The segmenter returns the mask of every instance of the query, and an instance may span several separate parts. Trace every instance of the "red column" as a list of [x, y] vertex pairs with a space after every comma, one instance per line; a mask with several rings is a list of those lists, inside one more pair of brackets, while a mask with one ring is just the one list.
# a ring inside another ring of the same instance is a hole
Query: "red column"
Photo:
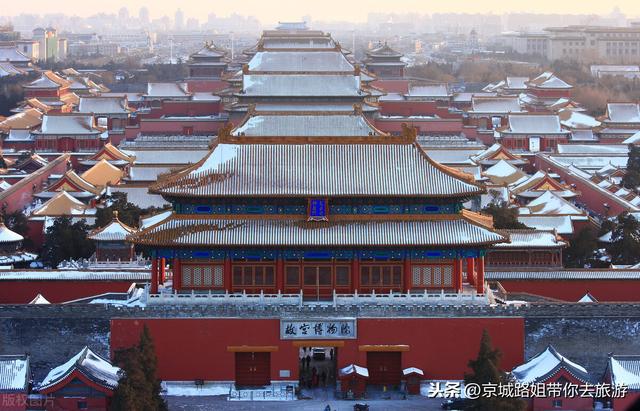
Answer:
[[232, 292], [232, 272], [231, 259], [227, 256], [224, 261], [224, 287], [228, 292]]
[[278, 257], [276, 263], [276, 291], [279, 292], [284, 292], [284, 261], [282, 257]]
[[466, 258], [467, 264], [467, 282], [472, 285], [474, 284], [474, 258], [470, 257]]
[[462, 260], [460, 259], [455, 259], [454, 262], [455, 284], [457, 293], [458, 292], [462, 292], [463, 286], [463, 277], [462, 273], [463, 269], [462, 264]]
[[151, 294], [157, 294], [158, 292], [158, 268], [157, 259], [153, 257], [152, 261], [151, 272], [151, 281], [150, 290]]
[[403, 262], [403, 279], [404, 285], [403, 283], [404, 292], [407, 293], [411, 290], [412, 282], [411, 261], [409, 257], [405, 257], [404, 261]]
[[166, 261], [164, 257], [159, 259], [159, 284], [164, 284], [165, 280], [165, 274]]
[[484, 293], [484, 257], [478, 257], [478, 264], [477, 279], [477, 283], [476, 285], [478, 294], [479, 293]]
[[182, 279], [181, 262], [179, 258], [174, 258], [173, 267], [173, 290], [178, 292], [181, 288], [182, 284]]
[[352, 271], [351, 275], [352, 279], [352, 291], [354, 292], [360, 288], [360, 265], [359, 258], [358, 256], [354, 256], [352, 262], [352, 267], [351, 271]]

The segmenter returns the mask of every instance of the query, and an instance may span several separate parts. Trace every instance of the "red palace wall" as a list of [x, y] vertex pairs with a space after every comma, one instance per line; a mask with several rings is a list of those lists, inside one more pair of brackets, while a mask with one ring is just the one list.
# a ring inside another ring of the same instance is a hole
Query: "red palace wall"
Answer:
[[221, 101], [202, 101], [198, 102], [188, 101], [172, 101], [168, 100], [162, 102], [162, 108], [153, 108], [150, 113], [143, 114], [143, 119], [150, 119], [159, 118], [166, 115], [169, 116], [200, 116], [218, 114], [221, 110]]
[[[111, 324], [111, 351], [136, 344], [144, 323], [148, 326], [153, 337], [158, 357], [158, 376], [164, 380], [189, 380], [200, 379], [218, 381], [234, 381], [235, 353], [227, 351], [229, 346], [274, 346], [276, 351], [271, 352], [271, 379], [277, 381], [280, 370], [291, 370], [290, 380], [298, 380], [299, 349], [291, 340], [280, 340], [279, 319], [112, 319]], [[357, 340], [343, 340], [344, 346], [337, 349], [338, 366], [345, 366], [351, 363], [366, 366], [366, 352], [358, 350], [360, 345], [409, 345], [409, 351], [402, 353], [402, 367], [414, 366], [424, 369], [426, 379], [462, 379], [469, 360], [476, 357], [482, 330], [486, 327], [492, 338], [493, 344], [503, 352], [501, 367], [507, 371], [524, 361], [524, 318], [403, 318], [381, 319], [367, 318], [357, 320]]]
[[188, 90], [191, 92], [218, 92], [228, 87], [229, 83], [225, 81], [212, 79], [213, 80], [187, 80]]
[[638, 405], [640, 405], [640, 392], [636, 391], [626, 393], [628, 394], [623, 398], [613, 399], [613, 406], [615, 411], [634, 411], [638, 410]]
[[59, 303], [111, 292], [127, 292], [133, 283], [131, 280], [111, 281], [84, 281], [80, 280], [74, 281], [61, 280], [57, 281], [41, 280], [24, 280], [20, 281], [6, 280], [0, 281], [0, 304], [24, 304], [28, 303], [35, 298], [38, 294], [42, 294], [46, 299], [52, 303]]
[[405, 94], [409, 93], [409, 80], [392, 80], [390, 79], [388, 80], [379, 79], [372, 82], [372, 85], [385, 91], [385, 92]]
[[42, 97], [59, 97], [59, 89], [24, 89], [24, 94], [25, 98]]
[[457, 113], [451, 113], [448, 111], [448, 107], [439, 106], [437, 102], [433, 101], [382, 101], [379, 103], [380, 109], [380, 113], [383, 115], [406, 116], [420, 115], [421, 116], [437, 116], [441, 118], [454, 118], [458, 119], [462, 117]]
[[571, 89], [543, 89], [531, 88], [530, 93], [538, 97], [543, 98], [571, 98]]
[[20, 393], [0, 393], [0, 411], [22, 411], [26, 410], [27, 398], [26, 394]]
[[127, 127], [125, 132], [127, 140], [132, 140], [136, 138], [138, 134], [176, 135], [186, 134], [185, 128], [192, 127], [192, 134], [217, 134], [218, 130], [225, 125], [225, 121], [190, 121], [168, 120], [142, 120], [139, 127]]
[[640, 296], [638, 292], [637, 287], [632, 281], [622, 280], [555, 280], [498, 280], [507, 292], [522, 292], [534, 294], [557, 299], [569, 302], [576, 302], [588, 292], [592, 295], [599, 301], [617, 302], [628, 301], [640, 301]]

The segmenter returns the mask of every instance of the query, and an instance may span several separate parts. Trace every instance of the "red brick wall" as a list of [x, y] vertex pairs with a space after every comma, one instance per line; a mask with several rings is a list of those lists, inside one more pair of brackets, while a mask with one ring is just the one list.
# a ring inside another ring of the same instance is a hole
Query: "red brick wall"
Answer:
[[607, 301], [611, 302], [622, 301], [640, 301], [640, 296], [637, 291], [636, 281], [627, 280], [530, 280], [498, 280], [503, 287], [509, 292], [523, 292], [545, 296], [570, 302], [576, 302], [589, 291], [598, 301]]
[[44, 280], [34, 281], [22, 281], [2, 280], [0, 283], [0, 304], [25, 304], [29, 302], [39, 294], [42, 294], [46, 299], [52, 303], [59, 303], [110, 292], [126, 292], [131, 286], [132, 280], [110, 281], [101, 280], [97, 281], [48, 281]]
[[[111, 323], [111, 351], [136, 344], [144, 323], [148, 326], [153, 336], [158, 358], [158, 373], [162, 380], [188, 380], [201, 379], [219, 381], [234, 380], [234, 353], [226, 351], [228, 346], [277, 346], [277, 351], [271, 353], [271, 379], [278, 379], [279, 370], [290, 370], [292, 380], [298, 380], [298, 349], [289, 340], [280, 340], [278, 319], [210, 319], [114, 319]], [[462, 379], [469, 360], [476, 357], [482, 330], [487, 328], [495, 345], [503, 352], [501, 367], [507, 371], [524, 361], [524, 320], [520, 318], [368, 318], [357, 320], [358, 339], [354, 340], [343, 340], [345, 345], [337, 350], [338, 366], [345, 366], [353, 362], [366, 367], [366, 352], [359, 350], [359, 345], [378, 344], [407, 344], [410, 350], [402, 353], [402, 367], [416, 366], [424, 370], [426, 378], [439, 379]]]

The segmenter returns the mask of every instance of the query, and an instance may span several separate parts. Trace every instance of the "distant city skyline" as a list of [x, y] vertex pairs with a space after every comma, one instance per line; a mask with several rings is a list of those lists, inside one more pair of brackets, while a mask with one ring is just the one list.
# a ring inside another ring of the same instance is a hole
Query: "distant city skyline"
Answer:
[[278, 21], [302, 20], [304, 16], [311, 16], [313, 20], [366, 22], [369, 13], [395, 13], [399, 14], [412, 13], [424, 14], [445, 13], [492, 13], [497, 14], [514, 13], [569, 14], [589, 14], [608, 15], [616, 8], [629, 17], [640, 17], [640, 3], [636, 0], [619, 0], [615, 2], [576, 1], [572, 0], [561, 2], [550, 0], [539, 0], [535, 2], [516, 0], [507, 3], [502, 0], [486, 0], [482, 1], [460, 0], [456, 2], [436, 2], [421, 0], [398, 0], [394, 1], [380, 0], [355, 1], [347, 2], [334, 0], [312, 1], [270, 0], [246, 0], [242, 1], [218, 0], [214, 2], [204, 2], [197, 0], [183, 0], [179, 3], [164, 0], [152, 1], [137, 1], [115, 0], [109, 2], [109, 7], [105, 8], [105, 3], [91, 0], [66, 0], [62, 2], [53, 2], [42, 0], [32, 0], [25, 3], [13, 2], [3, 5], [2, 15], [11, 16], [22, 14], [51, 14], [60, 13], [84, 17], [100, 13], [117, 14], [122, 7], [127, 7], [130, 16], [137, 18], [142, 7], [147, 7], [151, 20], [167, 16], [173, 17], [179, 8], [184, 14], [184, 18], [197, 18], [202, 22], [211, 12], [221, 17], [237, 14], [256, 17], [262, 24], [272, 24]]

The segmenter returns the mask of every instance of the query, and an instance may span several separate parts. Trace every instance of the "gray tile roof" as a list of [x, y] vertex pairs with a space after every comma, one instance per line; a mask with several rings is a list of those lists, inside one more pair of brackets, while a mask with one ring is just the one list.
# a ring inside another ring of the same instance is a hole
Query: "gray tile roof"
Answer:
[[343, 96], [358, 97], [366, 95], [360, 88], [360, 77], [353, 74], [343, 74], [337, 75], [333, 74], [317, 75], [285, 74], [287, 75], [255, 75], [249, 74], [243, 76], [243, 90], [241, 95], [246, 96], [291, 97], [339, 97]]
[[382, 135], [361, 115], [334, 114], [330, 115], [321, 114], [313, 115], [295, 115], [287, 114], [279, 115], [257, 115], [250, 117], [234, 131], [232, 135], [259, 136], [359, 136]]
[[538, 280], [640, 280], [640, 270], [597, 269], [591, 270], [573, 270], [569, 269], [565, 270], [533, 270], [527, 270], [515, 271], [511, 270], [507, 271], [486, 271], [485, 278], [489, 280], [527, 280], [531, 279]]
[[346, 58], [342, 52], [336, 50], [334, 51], [284, 51], [272, 52], [266, 51], [256, 53], [249, 63], [249, 70], [253, 71], [272, 72], [353, 72], [354, 67]]
[[152, 189], [166, 195], [205, 197], [232, 196], [268, 196], [272, 195], [307, 196], [375, 196], [462, 197], [482, 193], [484, 188], [469, 181], [429, 159], [425, 152], [415, 144], [218, 144], [209, 155], [194, 166], [161, 180]]
[[237, 246], [328, 246], [389, 246], [400, 245], [423, 246], [478, 245], [491, 244], [504, 241], [504, 237], [486, 228], [471, 223], [461, 217], [456, 219], [413, 220], [409, 221], [402, 220], [309, 222], [298, 219], [275, 220], [255, 219], [225, 219], [174, 216], [156, 226], [134, 235], [135, 241], [142, 244], [208, 245]]
[[29, 365], [29, 357], [25, 355], [0, 355], [0, 393], [11, 393], [22, 392], [26, 393], [28, 386], [30, 376]]

